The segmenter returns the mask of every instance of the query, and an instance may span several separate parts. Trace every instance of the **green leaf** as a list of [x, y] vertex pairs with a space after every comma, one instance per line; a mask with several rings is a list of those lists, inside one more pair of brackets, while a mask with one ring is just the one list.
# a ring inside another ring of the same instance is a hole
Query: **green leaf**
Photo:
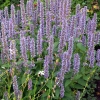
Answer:
[[23, 63], [23, 61], [19, 60], [17, 63], [17, 65], [19, 65]]
[[4, 69], [6, 68], [10, 68], [12, 66], [9, 64], [5, 64], [0, 67]]
[[86, 52], [86, 48], [81, 44], [83, 43], [77, 43], [77, 46], [81, 51]]
[[75, 38], [75, 40], [73, 41], [77, 42], [81, 39], [79, 38]]
[[75, 84], [74, 87], [74, 88], [79, 89], [83, 89], [84, 87], [83, 86], [79, 84]]
[[98, 80], [100, 79], [100, 77], [98, 76], [93, 77]]
[[65, 85], [66, 88], [71, 82], [71, 80], [66, 80]]
[[42, 95], [43, 99], [45, 97], [47, 97], [48, 93], [49, 92], [44, 92]]
[[55, 42], [54, 44], [54, 48], [56, 48], [58, 46], [59, 42]]
[[69, 99], [73, 98], [71, 92], [66, 92], [65, 94], [66, 98], [70, 98], [67, 100], [71, 100]]
[[59, 43], [60, 42], [55, 42], [54, 45], [54, 52], [55, 52], [59, 49], [57, 48]]
[[26, 80], [26, 76], [24, 74], [21, 81], [23, 85], [24, 82], [25, 83]]
[[89, 75], [85, 75], [84, 77], [83, 75], [83, 79], [87, 81], [89, 77]]
[[53, 85], [53, 81], [52, 80], [48, 80], [48, 81], [46, 85], [49, 89], [52, 89]]
[[76, 80], [82, 77], [82, 75], [80, 74], [78, 74], [74, 76], [75, 81]]
[[100, 0], [98, 0], [98, 3], [100, 7]]
[[85, 82], [82, 78], [77, 81], [78, 83], [79, 84], [83, 86], [87, 85], [86, 84], [86, 80]]
[[55, 92], [56, 98], [58, 98], [60, 93], [60, 88], [57, 88]]
[[72, 77], [72, 73], [68, 73], [65, 75], [65, 79], [66, 78], [68, 79]]

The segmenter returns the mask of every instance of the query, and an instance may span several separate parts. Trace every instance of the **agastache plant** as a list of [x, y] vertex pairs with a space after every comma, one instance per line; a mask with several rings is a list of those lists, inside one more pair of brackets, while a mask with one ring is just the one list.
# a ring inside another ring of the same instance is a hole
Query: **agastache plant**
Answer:
[[36, 53], [35, 55], [36, 50], [35, 49], [35, 42], [33, 37], [30, 41], [30, 50], [32, 59], [34, 56], [35, 58]]
[[32, 90], [32, 79], [29, 79], [28, 84], [28, 90]]
[[26, 42], [26, 39], [23, 35], [22, 38], [20, 34], [20, 44], [21, 54], [24, 61], [24, 65], [27, 66], [27, 58], [28, 60], [27, 55]]
[[15, 40], [11, 40], [10, 43], [10, 50], [9, 48], [10, 54], [10, 60], [12, 60], [16, 61], [16, 47]]
[[9, 25], [8, 36], [9, 38], [13, 38], [15, 34], [14, 25], [14, 23], [12, 19], [9, 19]]
[[11, 17], [12, 21], [14, 24], [15, 25], [16, 24], [15, 17], [15, 7], [12, 3], [11, 8]]
[[96, 57], [97, 65], [100, 66], [100, 49], [98, 49], [96, 55]]
[[49, 56], [47, 56], [49, 55], [45, 56], [44, 65], [44, 77], [47, 78], [49, 77]]
[[[18, 100], [24, 99], [29, 100], [37, 100], [35, 99], [43, 100], [41, 99], [48, 100], [55, 100], [55, 99], [59, 100], [64, 98], [69, 100], [74, 99], [79, 100], [82, 90], [83, 94], [87, 88], [88, 83], [95, 71], [97, 73], [95, 68], [100, 65], [100, 48], [96, 51], [94, 50], [96, 45], [100, 43], [100, 32], [96, 31], [97, 23], [97, 16], [96, 12], [91, 19], [87, 14], [87, 5], [82, 8], [79, 3], [76, 7], [75, 15], [71, 11], [71, 0], [28, 0], [24, 5], [24, 0], [20, 0], [20, 6], [19, 4], [20, 9], [16, 10], [14, 5], [12, 3], [9, 12], [8, 7], [5, 7], [4, 10], [0, 10], [0, 26], [1, 24], [0, 33], [0, 54], [1, 58], [0, 63], [0, 81], [0, 85], [2, 85], [1, 90], [5, 92], [2, 97], [0, 92], [0, 98], [7, 96], [9, 100], [15, 99]], [[68, 89], [69, 89], [71, 93], [67, 96]], [[7, 79], [8, 84], [4, 84]], [[81, 83], [82, 88], [78, 87]], [[2, 71], [6, 71], [3, 74]], [[88, 72], [90, 69], [91, 73]], [[89, 74], [89, 78], [88, 76], [87, 72]], [[17, 78], [19, 79], [17, 83]], [[82, 80], [84, 80], [82, 84]], [[71, 98], [69, 98], [71, 94]], [[1, 79], [4, 78], [4, 80]], [[18, 86], [19, 83], [19, 88]]]
[[80, 68], [80, 58], [78, 53], [76, 54], [74, 54], [74, 59], [73, 63], [74, 69], [73, 67], [74, 73], [74, 74], [78, 73]]
[[40, 29], [42, 33], [43, 36], [44, 34], [44, 10], [43, 3], [40, 3]]
[[48, 53], [49, 57], [50, 64], [54, 63], [53, 62], [53, 55], [54, 43], [53, 45], [54, 41], [53, 35], [51, 35], [49, 41]]
[[51, 33], [50, 34], [51, 26], [51, 16], [49, 11], [47, 12], [46, 13], [46, 35], [48, 39], [49, 37]]
[[1, 25], [1, 30], [2, 34], [1, 39], [3, 51], [4, 57], [8, 59], [6, 60], [9, 60], [9, 51], [7, 38], [6, 31], [5, 24], [2, 20]]
[[42, 34], [41, 30], [39, 30], [37, 36], [37, 54], [41, 55], [42, 53]]
[[8, 8], [9, 7], [5, 7], [4, 12], [5, 19], [8, 20], [9, 19]]
[[17, 77], [16, 74], [13, 78], [13, 88], [16, 99], [18, 99], [19, 93], [18, 85], [17, 81]]
[[24, 4], [24, 0], [20, 0], [20, 4], [21, 12], [21, 17], [22, 27], [25, 28], [26, 24], [26, 16]]

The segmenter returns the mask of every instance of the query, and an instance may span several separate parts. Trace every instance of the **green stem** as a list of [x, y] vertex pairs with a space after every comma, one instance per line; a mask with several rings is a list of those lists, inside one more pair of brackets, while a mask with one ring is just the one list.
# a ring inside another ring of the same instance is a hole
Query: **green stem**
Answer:
[[88, 86], [88, 83], [95, 72], [97, 68], [96, 66], [93, 71], [91, 73], [87, 81], [82, 93], [79, 99], [80, 100], [81, 100], [81, 99], [83, 96], [87, 86]]

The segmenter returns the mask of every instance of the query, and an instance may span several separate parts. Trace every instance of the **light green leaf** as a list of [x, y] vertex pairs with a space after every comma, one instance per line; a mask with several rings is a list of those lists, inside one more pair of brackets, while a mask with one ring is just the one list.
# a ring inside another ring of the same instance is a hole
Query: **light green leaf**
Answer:
[[52, 89], [53, 85], [53, 81], [52, 80], [48, 80], [48, 81], [46, 85], [49, 89]]
[[56, 89], [55, 94], [58, 99], [60, 93], [60, 89], [58, 89], [60, 88]]
[[65, 85], [66, 88], [71, 82], [71, 80], [66, 80]]
[[77, 43], [77, 46], [81, 51], [86, 52], [86, 48], [81, 44], [83, 43]]

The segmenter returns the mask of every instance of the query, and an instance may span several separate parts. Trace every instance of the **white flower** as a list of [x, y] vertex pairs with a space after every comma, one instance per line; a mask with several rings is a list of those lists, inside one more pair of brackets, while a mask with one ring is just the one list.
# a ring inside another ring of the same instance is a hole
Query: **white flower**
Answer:
[[39, 70], [38, 75], [42, 75], [40, 76], [44, 75], [44, 71], [40, 71]]

